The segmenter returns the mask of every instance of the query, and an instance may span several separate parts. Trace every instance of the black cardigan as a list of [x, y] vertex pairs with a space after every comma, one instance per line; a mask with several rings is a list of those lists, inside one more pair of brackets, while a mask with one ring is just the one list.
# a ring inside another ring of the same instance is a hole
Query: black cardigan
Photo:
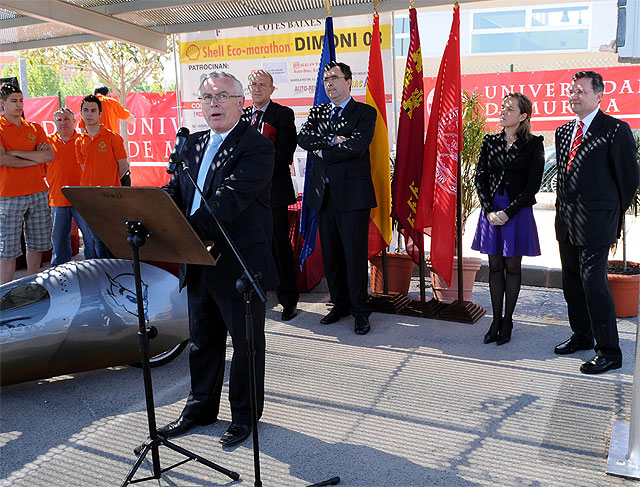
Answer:
[[507, 152], [506, 143], [503, 132], [495, 134], [489, 134], [484, 137], [475, 176], [475, 183], [481, 206], [486, 214], [495, 211], [492, 204], [493, 197], [499, 189], [506, 189], [511, 204], [503, 210], [511, 219], [520, 209], [536, 204], [535, 195], [540, 187], [544, 166], [544, 155], [543, 136], [531, 136], [525, 141], [520, 135]]

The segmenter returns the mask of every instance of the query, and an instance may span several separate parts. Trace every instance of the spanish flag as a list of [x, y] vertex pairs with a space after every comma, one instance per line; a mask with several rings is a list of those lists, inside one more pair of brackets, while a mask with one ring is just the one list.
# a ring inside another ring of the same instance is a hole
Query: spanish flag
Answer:
[[376, 109], [377, 115], [374, 136], [370, 145], [370, 152], [371, 174], [375, 190], [378, 206], [372, 209], [370, 215], [368, 242], [368, 258], [371, 259], [389, 246], [391, 241], [392, 227], [390, 215], [391, 209], [390, 158], [385, 96], [383, 70], [380, 43], [379, 17], [376, 11], [373, 21], [366, 90], [366, 104]]

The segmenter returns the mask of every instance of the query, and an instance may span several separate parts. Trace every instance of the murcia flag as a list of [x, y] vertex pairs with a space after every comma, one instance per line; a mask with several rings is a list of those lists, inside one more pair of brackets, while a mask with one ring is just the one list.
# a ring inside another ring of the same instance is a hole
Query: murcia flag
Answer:
[[415, 222], [422, 172], [422, 155], [424, 143], [424, 100], [422, 59], [417, 21], [416, 10], [412, 7], [409, 11], [410, 25], [410, 44], [406, 63], [396, 148], [396, 156], [392, 186], [392, 217], [397, 220], [399, 232], [405, 237], [406, 242], [407, 254], [411, 256], [415, 263], [419, 264], [419, 257], [424, 248], [422, 231], [415, 228]]

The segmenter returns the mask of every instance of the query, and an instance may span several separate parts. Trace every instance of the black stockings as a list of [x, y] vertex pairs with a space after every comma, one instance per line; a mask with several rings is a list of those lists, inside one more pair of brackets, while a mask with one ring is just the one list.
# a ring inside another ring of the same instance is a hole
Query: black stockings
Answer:
[[[504, 257], [501, 255], [489, 255], [489, 285], [494, 319], [503, 317], [511, 320], [516, 305], [521, 285], [521, 256], [513, 257]], [[502, 313], [503, 301], [506, 295], [506, 301], [504, 309], [504, 315]]]

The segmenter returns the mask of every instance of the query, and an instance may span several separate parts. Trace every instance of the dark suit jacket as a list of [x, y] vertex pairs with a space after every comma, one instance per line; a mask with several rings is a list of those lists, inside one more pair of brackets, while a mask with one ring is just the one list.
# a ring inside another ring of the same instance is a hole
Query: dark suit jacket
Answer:
[[575, 119], [557, 128], [555, 135], [557, 169], [556, 234], [558, 240], [581, 246], [605, 246], [613, 244], [620, 235], [623, 216], [632, 201], [638, 186], [640, 177], [635, 142], [628, 124], [622, 121], [598, 111], [583, 138], [568, 172], [566, 169]]
[[[294, 113], [292, 109], [270, 101], [262, 118], [262, 124], [267, 123], [276, 129], [275, 145], [275, 163], [272, 182], [271, 195], [271, 205], [273, 208], [287, 206], [296, 202], [296, 196], [291, 178], [290, 167], [297, 144], [297, 138]], [[244, 109], [241, 119], [250, 125], [253, 108], [249, 106]]]
[[[278, 283], [277, 273], [271, 252], [272, 230], [272, 219], [270, 205], [270, 182], [273, 169], [274, 148], [271, 142], [241, 120], [220, 145], [202, 189], [207, 201], [214, 210], [249, 266], [262, 275], [261, 283], [265, 290], [274, 288]], [[165, 189], [183, 212], [196, 232], [203, 241], [212, 241], [221, 255], [217, 265], [211, 268], [213, 286], [221, 296], [239, 297], [234, 285], [236, 279], [241, 277], [242, 270], [222, 236], [217, 226], [204, 206], [189, 216], [195, 190], [184, 170], [180, 167], [172, 176]], [[210, 135], [210, 131], [202, 131], [190, 135], [184, 150], [184, 160], [188, 163], [189, 171], [195, 181]], [[180, 283], [182, 288], [189, 280], [189, 266], [180, 266]]]
[[[337, 208], [342, 211], [356, 210], [376, 207], [376, 198], [371, 176], [369, 146], [374, 134], [377, 113], [374, 108], [351, 99], [343, 109], [333, 130], [330, 126], [332, 104], [317, 105], [311, 108], [308, 119], [302, 127], [298, 135], [298, 145], [308, 152], [321, 151], [322, 158], [314, 154], [310, 174], [311, 180], [307, 185], [306, 203], [311, 209], [319, 210], [323, 200], [325, 183], [325, 177], [328, 177], [332, 200]], [[331, 141], [337, 135], [345, 136], [347, 140], [341, 144], [331, 145]]]
[[504, 211], [511, 218], [523, 207], [531, 206], [536, 203], [535, 196], [540, 187], [544, 166], [544, 149], [542, 136], [530, 136], [527, 141], [519, 136], [507, 152], [506, 141], [502, 133], [490, 134], [484, 136], [475, 177], [475, 183], [481, 205], [486, 214], [495, 211], [492, 204], [493, 197], [500, 188], [505, 188], [511, 203]]

